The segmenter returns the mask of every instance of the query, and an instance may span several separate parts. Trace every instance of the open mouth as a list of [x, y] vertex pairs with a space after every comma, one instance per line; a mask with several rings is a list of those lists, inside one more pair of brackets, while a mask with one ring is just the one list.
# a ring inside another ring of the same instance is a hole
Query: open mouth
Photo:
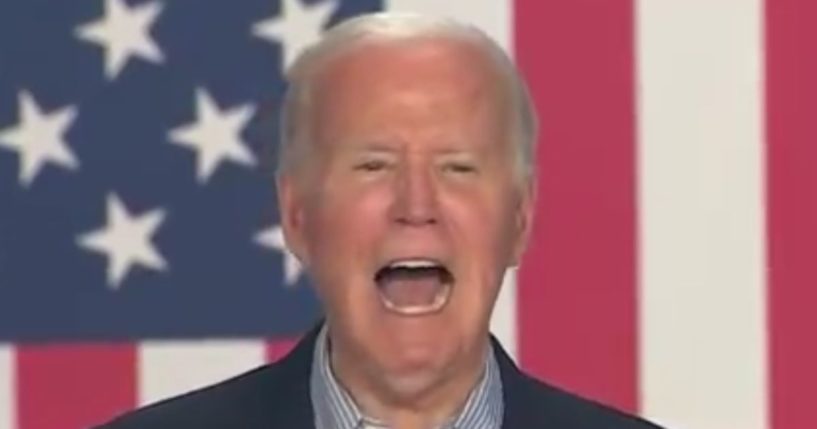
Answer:
[[412, 316], [423, 315], [440, 311], [448, 302], [454, 282], [454, 278], [448, 267], [433, 259], [414, 259], [402, 259], [391, 262], [377, 271], [374, 278], [382, 302], [387, 309], [398, 314]]

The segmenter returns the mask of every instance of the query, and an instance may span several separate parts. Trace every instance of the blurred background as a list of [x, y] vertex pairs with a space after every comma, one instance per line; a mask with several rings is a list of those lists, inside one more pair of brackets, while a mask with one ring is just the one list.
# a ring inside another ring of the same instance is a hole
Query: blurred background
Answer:
[[508, 273], [491, 328], [524, 369], [559, 386], [675, 428], [720, 429], [817, 429], [817, 88], [817, 3], [806, 0], [208, 0], [1, 0], [0, 5], [0, 429], [83, 428], [133, 408], [229, 377], [281, 356], [321, 315], [307, 277], [281, 243], [272, 177], [284, 70], [302, 48], [343, 18], [374, 10], [402, 10], [452, 16], [479, 26], [506, 48], [528, 80], [540, 113], [539, 190], [534, 240], [521, 267]]

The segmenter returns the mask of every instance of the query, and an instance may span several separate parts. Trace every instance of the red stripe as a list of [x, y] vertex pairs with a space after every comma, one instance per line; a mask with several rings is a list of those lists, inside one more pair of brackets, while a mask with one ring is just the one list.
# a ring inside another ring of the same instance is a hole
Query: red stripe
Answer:
[[519, 304], [520, 358], [523, 366], [537, 375], [575, 391], [629, 411], [637, 410], [636, 237], [634, 103], [633, 5], [630, 0], [517, 0], [515, 11], [516, 30], [515, 56], [529, 81], [540, 113], [541, 133], [538, 158], [539, 178], [538, 210], [532, 243], [519, 272]]
[[136, 398], [135, 349], [131, 346], [125, 345], [50, 345], [46, 346], [18, 346], [16, 354], [18, 409], [18, 429], [79, 429], [100, 423], [135, 406]]
[[266, 346], [266, 356], [267, 362], [274, 362], [278, 360], [287, 354], [294, 346], [297, 342], [297, 338], [293, 340], [281, 340], [269, 341]]
[[817, 25], [817, 3], [812, 0], [766, 0], [767, 50], [767, 154], [769, 285], [771, 417], [773, 429], [796, 429], [817, 428], [817, 410], [815, 406], [817, 375], [817, 314], [814, 307], [817, 302]]

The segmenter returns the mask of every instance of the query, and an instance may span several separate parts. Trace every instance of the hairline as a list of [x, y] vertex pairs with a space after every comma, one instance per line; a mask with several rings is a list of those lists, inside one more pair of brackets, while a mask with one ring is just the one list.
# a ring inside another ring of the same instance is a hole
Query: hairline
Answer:
[[278, 157], [276, 176], [287, 175], [299, 168], [306, 151], [304, 135], [308, 128], [304, 126], [307, 121], [302, 117], [308, 110], [314, 78], [331, 59], [368, 41], [381, 42], [407, 42], [439, 39], [469, 43], [486, 56], [498, 73], [500, 80], [499, 84], [508, 92], [514, 113], [512, 130], [515, 170], [524, 182], [530, 182], [535, 174], [535, 150], [538, 127], [535, 108], [524, 80], [504, 50], [494, 41], [477, 27], [450, 18], [432, 17], [406, 13], [380, 12], [356, 17], [342, 23], [327, 31], [322, 39], [305, 49], [297, 58], [286, 74], [289, 85], [284, 96], [281, 110]]

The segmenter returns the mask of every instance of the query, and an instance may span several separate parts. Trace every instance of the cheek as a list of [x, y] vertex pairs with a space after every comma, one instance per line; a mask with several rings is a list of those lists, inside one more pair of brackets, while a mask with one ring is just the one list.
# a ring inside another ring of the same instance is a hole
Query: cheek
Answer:
[[464, 252], [472, 260], [481, 264], [489, 263], [500, 264], [504, 262], [500, 260], [508, 248], [510, 227], [508, 203], [501, 197], [499, 192], [492, 192], [482, 191], [469, 194], [460, 194], [448, 199], [445, 204], [447, 216], [458, 241], [462, 242], [458, 251]]
[[309, 208], [309, 215], [306, 219], [307, 243], [312, 264], [311, 270], [317, 281], [319, 288], [325, 289], [321, 294], [346, 295], [360, 289], [353, 286], [367, 280], [371, 269], [371, 263], [381, 241], [386, 224], [385, 207], [382, 196], [376, 192], [352, 190], [347, 186], [328, 187], [314, 196], [314, 205]]
[[[339, 247], [360, 248], [362, 242], [371, 241], [385, 221], [386, 205], [384, 193], [376, 189], [346, 186], [336, 183], [334, 186], [327, 184], [322, 191], [316, 194], [314, 200], [315, 204], [309, 210], [312, 215], [309, 220], [309, 229], [312, 233], [309, 239], [319, 250], [328, 247]], [[336, 254], [335, 257], [344, 256]]]
[[[483, 193], [464, 197], [450, 199], [445, 205], [455, 245], [455, 251], [465, 274], [466, 301], [479, 301], [479, 306], [486, 306], [492, 302], [499, 288], [504, 271], [508, 264], [509, 247], [508, 209], [503, 206], [505, 200], [496, 194]], [[475, 289], [479, 289], [479, 293], [474, 293]]]

